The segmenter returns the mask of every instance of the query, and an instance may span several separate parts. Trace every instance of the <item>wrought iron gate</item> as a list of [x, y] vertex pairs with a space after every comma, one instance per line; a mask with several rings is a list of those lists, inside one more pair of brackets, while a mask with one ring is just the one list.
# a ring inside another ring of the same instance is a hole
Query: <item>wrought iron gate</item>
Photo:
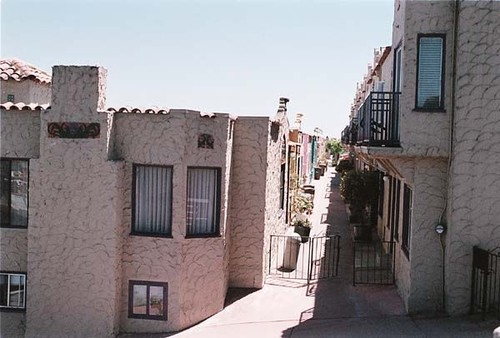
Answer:
[[371, 241], [353, 241], [353, 285], [360, 284], [376, 284], [385, 285], [394, 284], [395, 280], [395, 260], [394, 247], [395, 243], [392, 241], [382, 241], [378, 239]]
[[338, 275], [339, 256], [340, 248], [340, 235], [316, 237], [307, 237], [280, 235], [271, 235], [268, 266], [268, 271], [270, 276], [288, 279], [300, 279], [309, 281], [334, 277]]
[[481, 313], [483, 319], [485, 319], [486, 313], [492, 313], [500, 320], [500, 253], [495, 253], [492, 251], [487, 251], [475, 246], [473, 249], [473, 263], [472, 278], [471, 301], [471, 313]]

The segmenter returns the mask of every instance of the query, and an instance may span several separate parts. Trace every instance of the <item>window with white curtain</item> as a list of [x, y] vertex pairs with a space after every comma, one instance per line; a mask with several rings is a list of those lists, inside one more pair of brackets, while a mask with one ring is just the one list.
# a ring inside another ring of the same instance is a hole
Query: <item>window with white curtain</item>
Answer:
[[172, 166], [142, 165], [134, 164], [134, 185], [133, 189], [134, 195], [134, 200], [132, 234], [138, 234], [151, 235], [170, 236], [172, 227], [171, 223], [172, 217]]
[[418, 40], [417, 82], [416, 105], [416, 109], [435, 110], [444, 108], [443, 101], [443, 91], [444, 85], [443, 81], [444, 67], [444, 41], [445, 39], [443, 35], [419, 35]]
[[187, 227], [187, 236], [195, 236], [218, 235], [219, 231], [220, 192], [220, 180], [221, 172], [220, 168], [211, 168], [189, 167], [187, 173], [187, 207], [186, 211]]

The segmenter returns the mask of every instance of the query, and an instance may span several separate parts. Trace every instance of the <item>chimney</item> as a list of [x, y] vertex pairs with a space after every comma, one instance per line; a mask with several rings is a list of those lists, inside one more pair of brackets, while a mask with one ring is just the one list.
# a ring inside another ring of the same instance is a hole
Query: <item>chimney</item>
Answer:
[[289, 101], [289, 99], [285, 97], [280, 97], [279, 102], [279, 107], [278, 112], [286, 112], [287, 110], [287, 104]]

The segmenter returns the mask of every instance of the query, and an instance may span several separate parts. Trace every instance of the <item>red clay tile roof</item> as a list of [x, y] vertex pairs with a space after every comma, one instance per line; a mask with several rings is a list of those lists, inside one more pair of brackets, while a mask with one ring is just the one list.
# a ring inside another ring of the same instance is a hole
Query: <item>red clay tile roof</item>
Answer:
[[0, 61], [0, 76], [1, 80], [7, 80], [12, 79], [16, 81], [21, 81], [27, 79], [33, 79], [39, 82], [47, 84], [51, 83], [51, 76], [46, 72], [36, 67], [18, 59], [4, 59]]

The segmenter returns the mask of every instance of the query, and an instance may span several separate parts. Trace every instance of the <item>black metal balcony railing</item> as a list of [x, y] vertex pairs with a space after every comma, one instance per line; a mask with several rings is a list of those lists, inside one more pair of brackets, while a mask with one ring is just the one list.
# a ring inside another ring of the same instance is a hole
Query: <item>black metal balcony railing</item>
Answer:
[[396, 147], [399, 146], [399, 97], [400, 93], [392, 92], [371, 92], [370, 94], [358, 110], [356, 115], [351, 121], [350, 125], [346, 127], [342, 133], [341, 138], [344, 144], [356, 145]]

